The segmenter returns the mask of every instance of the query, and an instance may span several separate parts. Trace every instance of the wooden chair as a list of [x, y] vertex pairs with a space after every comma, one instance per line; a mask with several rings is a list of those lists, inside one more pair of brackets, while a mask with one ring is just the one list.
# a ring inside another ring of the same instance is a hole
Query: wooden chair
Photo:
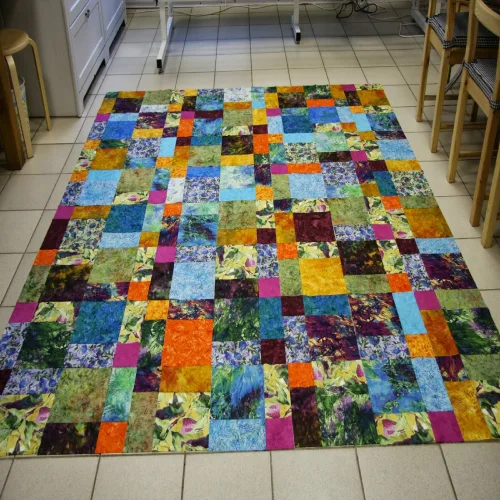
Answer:
[[30, 45], [32, 49], [37, 73], [44, 110], [47, 129], [50, 130], [52, 126], [48, 106], [40, 61], [39, 56], [38, 49], [35, 43], [24, 31], [15, 29], [0, 29], [0, 46], [6, 59], [10, 74], [12, 86], [17, 106], [27, 154], [28, 158], [32, 157], [33, 153], [30, 134], [29, 121], [22, 108], [22, 100], [18, 74], [14, 60], [12, 56]]
[[[422, 68], [416, 118], [418, 122], [422, 121], [423, 107], [425, 101], [435, 100], [435, 105], [431, 136], [430, 147], [431, 152], [437, 152], [440, 130], [453, 128], [453, 123], [442, 124], [442, 119], [444, 100], [456, 100], [458, 96], [445, 94], [445, 89], [450, 77], [451, 67], [457, 64], [462, 64], [465, 54], [467, 42], [468, 13], [459, 11], [468, 7], [468, 1], [462, 0], [447, 0], [447, 12], [435, 15], [437, 0], [430, 0], [428, 14], [428, 22], [425, 35]], [[478, 57], [495, 57], [498, 49], [498, 38], [481, 26], [478, 33], [477, 50]], [[430, 63], [431, 46], [435, 49], [441, 58], [437, 94], [433, 95], [426, 94], [428, 71]], [[466, 128], [476, 129], [482, 126], [475, 123], [469, 123]], [[478, 112], [473, 112], [473, 122]]]
[[476, 59], [477, 54], [476, 45], [480, 22], [493, 33], [500, 35], [500, 12], [496, 12], [486, 5], [483, 0], [471, 0], [468, 39], [454, 128], [449, 162], [448, 179], [450, 183], [455, 181], [459, 158], [472, 156], [472, 152], [461, 152], [460, 148], [468, 96], [472, 97], [487, 117], [486, 129], [480, 159], [473, 200], [470, 222], [472, 226], [479, 226], [481, 216], [483, 201], [489, 198], [486, 219], [482, 236], [482, 245], [487, 248], [491, 246], [500, 200], [500, 163], [497, 159], [490, 197], [485, 196], [489, 172], [500, 123], [500, 52], [495, 59]]

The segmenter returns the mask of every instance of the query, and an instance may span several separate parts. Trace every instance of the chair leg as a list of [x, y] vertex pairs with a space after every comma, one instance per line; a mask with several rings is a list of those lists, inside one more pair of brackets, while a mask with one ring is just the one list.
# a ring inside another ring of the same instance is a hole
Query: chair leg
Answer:
[[24, 139], [27, 157], [29, 158], [33, 157], [33, 152], [30, 134], [30, 130], [28, 118], [24, 112], [18, 75], [16, 66], [12, 56], [7, 56], [6, 59], [10, 72], [15, 99], [17, 104], [18, 114]]
[[486, 189], [492, 156], [495, 144], [496, 136], [500, 120], [500, 111], [496, 111], [489, 116], [486, 127], [484, 140], [481, 154], [474, 192], [470, 222], [472, 226], [479, 226], [484, 198], [485, 198]]
[[431, 44], [430, 39], [430, 31], [431, 27], [427, 25], [424, 43], [424, 50], [423, 55], [421, 76], [419, 92], [419, 96], [417, 106], [416, 122], [422, 122], [423, 109], [425, 101], [425, 96], [427, 84], [428, 72], [430, 61]]
[[487, 208], [485, 221], [482, 236], [482, 243], [483, 247], [488, 248], [492, 247], [493, 236], [500, 206], [500, 154], [497, 158], [493, 177], [491, 190]]
[[435, 104], [434, 117], [432, 125], [430, 148], [431, 152], [437, 152], [439, 138], [441, 127], [442, 116], [444, 101], [446, 84], [447, 84], [449, 61], [449, 51], [445, 51], [441, 60], [439, 80]]
[[30, 38], [29, 43], [32, 49], [34, 57], [40, 89], [42, 101], [44, 109], [45, 118], [47, 127], [47, 130], [51, 130], [52, 126], [48, 105], [45, 88], [42, 71], [38, 50], [36, 43]]
[[461, 84], [459, 92], [459, 97], [457, 103], [457, 107], [454, 125], [451, 145], [447, 177], [448, 183], [454, 183], [458, 166], [458, 162], [460, 149], [465, 117], [468, 95], [467, 87], [468, 75], [465, 70], [461, 78]]
[[473, 101], [473, 105], [471, 113], [471, 122], [477, 122], [479, 107], [477, 103]]

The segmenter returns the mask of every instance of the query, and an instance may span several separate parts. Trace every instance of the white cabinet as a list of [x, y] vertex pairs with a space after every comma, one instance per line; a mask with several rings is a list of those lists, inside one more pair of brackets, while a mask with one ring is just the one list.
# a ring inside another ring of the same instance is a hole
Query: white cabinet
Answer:
[[[81, 116], [84, 108], [83, 100], [99, 68], [103, 63], [107, 64], [111, 44], [120, 27], [126, 20], [125, 0], [0, 0], [0, 7], [5, 27], [23, 29], [34, 39], [39, 48], [50, 111], [52, 116]], [[27, 83], [27, 95], [30, 112], [33, 116], [43, 116], [38, 90], [38, 84], [30, 51], [25, 50], [15, 56], [19, 74], [24, 77]]]

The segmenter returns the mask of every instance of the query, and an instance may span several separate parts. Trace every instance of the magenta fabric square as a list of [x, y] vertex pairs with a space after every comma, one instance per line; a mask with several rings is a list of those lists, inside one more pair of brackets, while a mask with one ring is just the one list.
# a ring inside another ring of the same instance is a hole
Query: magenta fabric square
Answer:
[[272, 164], [271, 167], [271, 173], [274, 174], [287, 174], [288, 172], [288, 168], [286, 164]]
[[280, 297], [280, 278], [259, 278], [259, 297]]
[[167, 191], [163, 190], [160, 190], [156, 191], [151, 191], [149, 194], [148, 203], [151, 204], [161, 204], [165, 203], [167, 195]]
[[64, 220], [70, 219], [73, 213], [74, 209], [74, 207], [66, 206], [59, 206], [56, 211], [55, 216], [54, 214], [54, 219], [66, 219]]
[[276, 419], [266, 419], [266, 448], [269, 450], [294, 449], [294, 436], [292, 418], [278, 418]]
[[36, 310], [38, 306], [38, 303], [22, 303], [18, 302], [15, 307], [9, 321], [11, 323], [19, 323], [30, 322], [33, 318]]
[[428, 412], [428, 414], [432, 427], [436, 442], [461, 442], [463, 439], [455, 414], [451, 412]]
[[181, 119], [194, 119], [195, 117], [195, 111], [182, 111], [181, 114]]
[[98, 114], [95, 121], [98, 122], [107, 122], [109, 119], [110, 115], [108, 114]]
[[176, 247], [158, 247], [157, 250], [155, 258], [155, 262], [160, 263], [174, 262], [175, 260], [176, 251]]
[[394, 239], [394, 235], [391, 226], [388, 224], [373, 224], [372, 227], [374, 231], [376, 239], [379, 240], [392, 240]]
[[278, 108], [268, 108], [270, 109], [266, 109], [267, 116], [281, 116], [281, 110]]
[[365, 151], [351, 151], [351, 157], [353, 161], [368, 161], [368, 158]]
[[356, 86], [353, 84], [344, 84], [346, 85], [342, 85], [343, 90], [345, 91], [349, 91], [356, 92]]
[[125, 343], [127, 344], [119, 343], [117, 344], [114, 358], [113, 363], [113, 367], [136, 367], [139, 354], [140, 346], [140, 342], [135, 342], [131, 343]]
[[414, 293], [418, 306], [420, 310], [432, 310], [441, 309], [441, 306], [435, 292], [432, 289], [427, 291], [415, 291]]

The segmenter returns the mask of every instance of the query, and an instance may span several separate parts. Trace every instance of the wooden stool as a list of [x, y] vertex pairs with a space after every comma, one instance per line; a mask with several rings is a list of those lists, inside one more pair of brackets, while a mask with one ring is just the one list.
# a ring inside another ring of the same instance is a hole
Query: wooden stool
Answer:
[[29, 119], [25, 114], [22, 108], [22, 100], [18, 74], [12, 55], [22, 51], [27, 45], [31, 46], [33, 52], [44, 110], [47, 127], [48, 131], [52, 128], [41, 67], [37, 45], [24, 31], [15, 29], [0, 29], [0, 47], [6, 59], [9, 69], [20, 121], [25, 143], [26, 152], [29, 159], [33, 156], [29, 125]]

